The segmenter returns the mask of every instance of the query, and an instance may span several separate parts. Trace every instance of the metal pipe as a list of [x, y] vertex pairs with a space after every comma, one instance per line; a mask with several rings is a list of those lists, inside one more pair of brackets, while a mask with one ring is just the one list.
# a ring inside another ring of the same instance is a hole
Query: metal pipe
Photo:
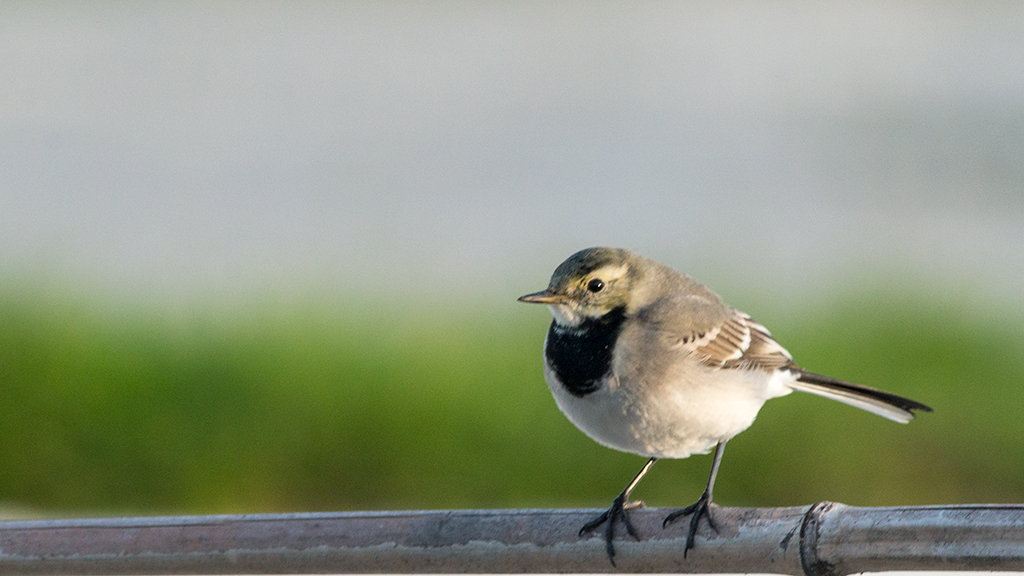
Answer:
[[[463, 511], [373, 512], [12, 521], [0, 522], [0, 574], [443, 573], [614, 572], [598, 536], [577, 537], [577, 529], [600, 510], [467, 510]], [[702, 523], [696, 548], [684, 560], [685, 530], [672, 526], [663, 530], [660, 523], [668, 510], [646, 509], [630, 512], [641, 537], [639, 542], [622, 535], [616, 543], [618, 570], [630, 572], [773, 573], [816, 576], [885, 570], [1024, 570], [1024, 505], [859, 508], [824, 502], [808, 507], [772, 508], [713, 508], [718, 534]]]
[[814, 505], [807, 515], [803, 540], [804, 573], [810, 576], [843, 575], [863, 572], [919, 570], [998, 571], [1024, 571], [1024, 506], [1011, 504], [874, 508], [862, 508], [827, 502]]

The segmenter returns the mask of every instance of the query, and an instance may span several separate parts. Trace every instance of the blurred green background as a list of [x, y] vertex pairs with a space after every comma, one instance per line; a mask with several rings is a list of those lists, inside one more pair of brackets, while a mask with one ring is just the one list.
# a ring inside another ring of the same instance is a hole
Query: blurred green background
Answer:
[[[1024, 3], [846, 2], [446, 2], [368, 1], [109, 3], [0, 1], [0, 515], [87, 515], [480, 507], [606, 506], [644, 462], [590, 442], [559, 413], [541, 377], [541, 345], [550, 315], [514, 298], [542, 288], [558, 262], [593, 244], [626, 247], [695, 276], [767, 326], [807, 369], [910, 396], [935, 408], [905, 427], [824, 399], [797, 394], [769, 402], [752, 428], [729, 443], [714, 496], [721, 505], [783, 506], [827, 499], [861, 505], [1023, 501], [1024, 312]], [[688, 505], [705, 486], [709, 456], [656, 465], [635, 494], [653, 506]]]
[[[540, 346], [550, 317], [545, 309], [514, 303], [515, 295], [453, 307], [440, 301], [410, 304], [351, 302], [312, 297], [175, 308], [114, 305], [113, 301], [14, 285], [3, 290], [0, 305], [0, 493], [7, 506], [42, 515], [140, 514], [434, 508], [605, 506], [644, 461], [638, 456], [617, 453], [591, 442], [559, 413], [541, 377]], [[1024, 417], [1024, 356], [1021, 314], [969, 302], [965, 293], [937, 297], [919, 289], [896, 296], [878, 291], [842, 294], [826, 303], [775, 306], [740, 296], [738, 304], [768, 325], [804, 367], [910, 396], [936, 409], [905, 426], [820, 398], [797, 394], [768, 402], [753, 427], [729, 443], [715, 496], [721, 505], [777, 506], [805, 504], [824, 499], [859, 505], [1024, 501]], [[698, 496], [706, 479], [710, 457], [660, 462], [635, 493], [651, 506], [685, 505]]]

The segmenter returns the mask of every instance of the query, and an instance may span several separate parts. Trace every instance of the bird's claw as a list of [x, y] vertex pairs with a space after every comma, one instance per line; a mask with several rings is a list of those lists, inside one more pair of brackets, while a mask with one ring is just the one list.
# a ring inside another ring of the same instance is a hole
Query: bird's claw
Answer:
[[615, 524], [620, 520], [625, 526], [628, 534], [638, 541], [640, 538], [626, 511], [645, 506], [642, 501], [626, 502], [624, 493], [615, 498], [611, 507], [595, 518], [584, 525], [579, 532], [581, 537], [606, 523], [604, 538], [605, 537], [606, 552], [612, 565], [615, 566], [615, 551], [613, 543]]
[[684, 558], [686, 557], [689, 550], [694, 548], [694, 541], [699, 523], [701, 517], [706, 517], [708, 524], [717, 534], [719, 531], [713, 520], [710, 510], [711, 502], [711, 496], [706, 490], [695, 503], [684, 508], [671, 513], [663, 520], [663, 529], [680, 517], [692, 514], [689, 524], [689, 528], [684, 549]]
[[585, 524], [579, 531], [579, 536], [582, 537], [606, 521], [609, 517], [611, 510], [609, 509]]

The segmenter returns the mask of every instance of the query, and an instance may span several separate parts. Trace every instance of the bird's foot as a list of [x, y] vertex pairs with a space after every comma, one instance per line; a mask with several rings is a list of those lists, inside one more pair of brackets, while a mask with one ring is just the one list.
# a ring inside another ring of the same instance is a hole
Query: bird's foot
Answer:
[[613, 542], [615, 524], [620, 521], [624, 524], [629, 535], [638, 540], [639, 535], [629, 518], [627, 511], [645, 506], [642, 501], [626, 502], [626, 492], [622, 492], [614, 501], [610, 508], [583, 526], [578, 533], [581, 537], [606, 523], [605, 536], [606, 551], [612, 566], [616, 565], [614, 559], [615, 553]]
[[686, 557], [688, 550], [694, 548], [694, 540], [698, 527], [701, 516], [706, 517], [709, 526], [717, 533], [719, 532], [713, 520], [710, 512], [711, 500], [711, 494], [706, 490], [695, 503], [682, 509], [670, 513], [663, 521], [663, 529], [680, 517], [692, 514], [684, 550], [684, 558]]

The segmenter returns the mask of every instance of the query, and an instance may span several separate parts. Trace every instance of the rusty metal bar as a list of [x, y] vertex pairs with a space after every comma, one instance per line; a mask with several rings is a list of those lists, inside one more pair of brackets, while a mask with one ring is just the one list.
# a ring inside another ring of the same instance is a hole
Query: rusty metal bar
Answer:
[[[0, 522], [0, 574], [449, 573], [614, 572], [598, 536], [579, 538], [576, 530], [598, 510], [469, 510], [465, 511], [376, 512], [13, 521]], [[631, 572], [772, 573], [817, 576], [887, 570], [969, 570], [1024, 571], [1024, 505], [1008, 505], [860, 508], [825, 502], [808, 507], [774, 508], [714, 508], [718, 534], [703, 524], [696, 548], [683, 559], [684, 527], [660, 527], [667, 510], [636, 510], [630, 514], [642, 539], [621, 538], [616, 542], [618, 570]]]

